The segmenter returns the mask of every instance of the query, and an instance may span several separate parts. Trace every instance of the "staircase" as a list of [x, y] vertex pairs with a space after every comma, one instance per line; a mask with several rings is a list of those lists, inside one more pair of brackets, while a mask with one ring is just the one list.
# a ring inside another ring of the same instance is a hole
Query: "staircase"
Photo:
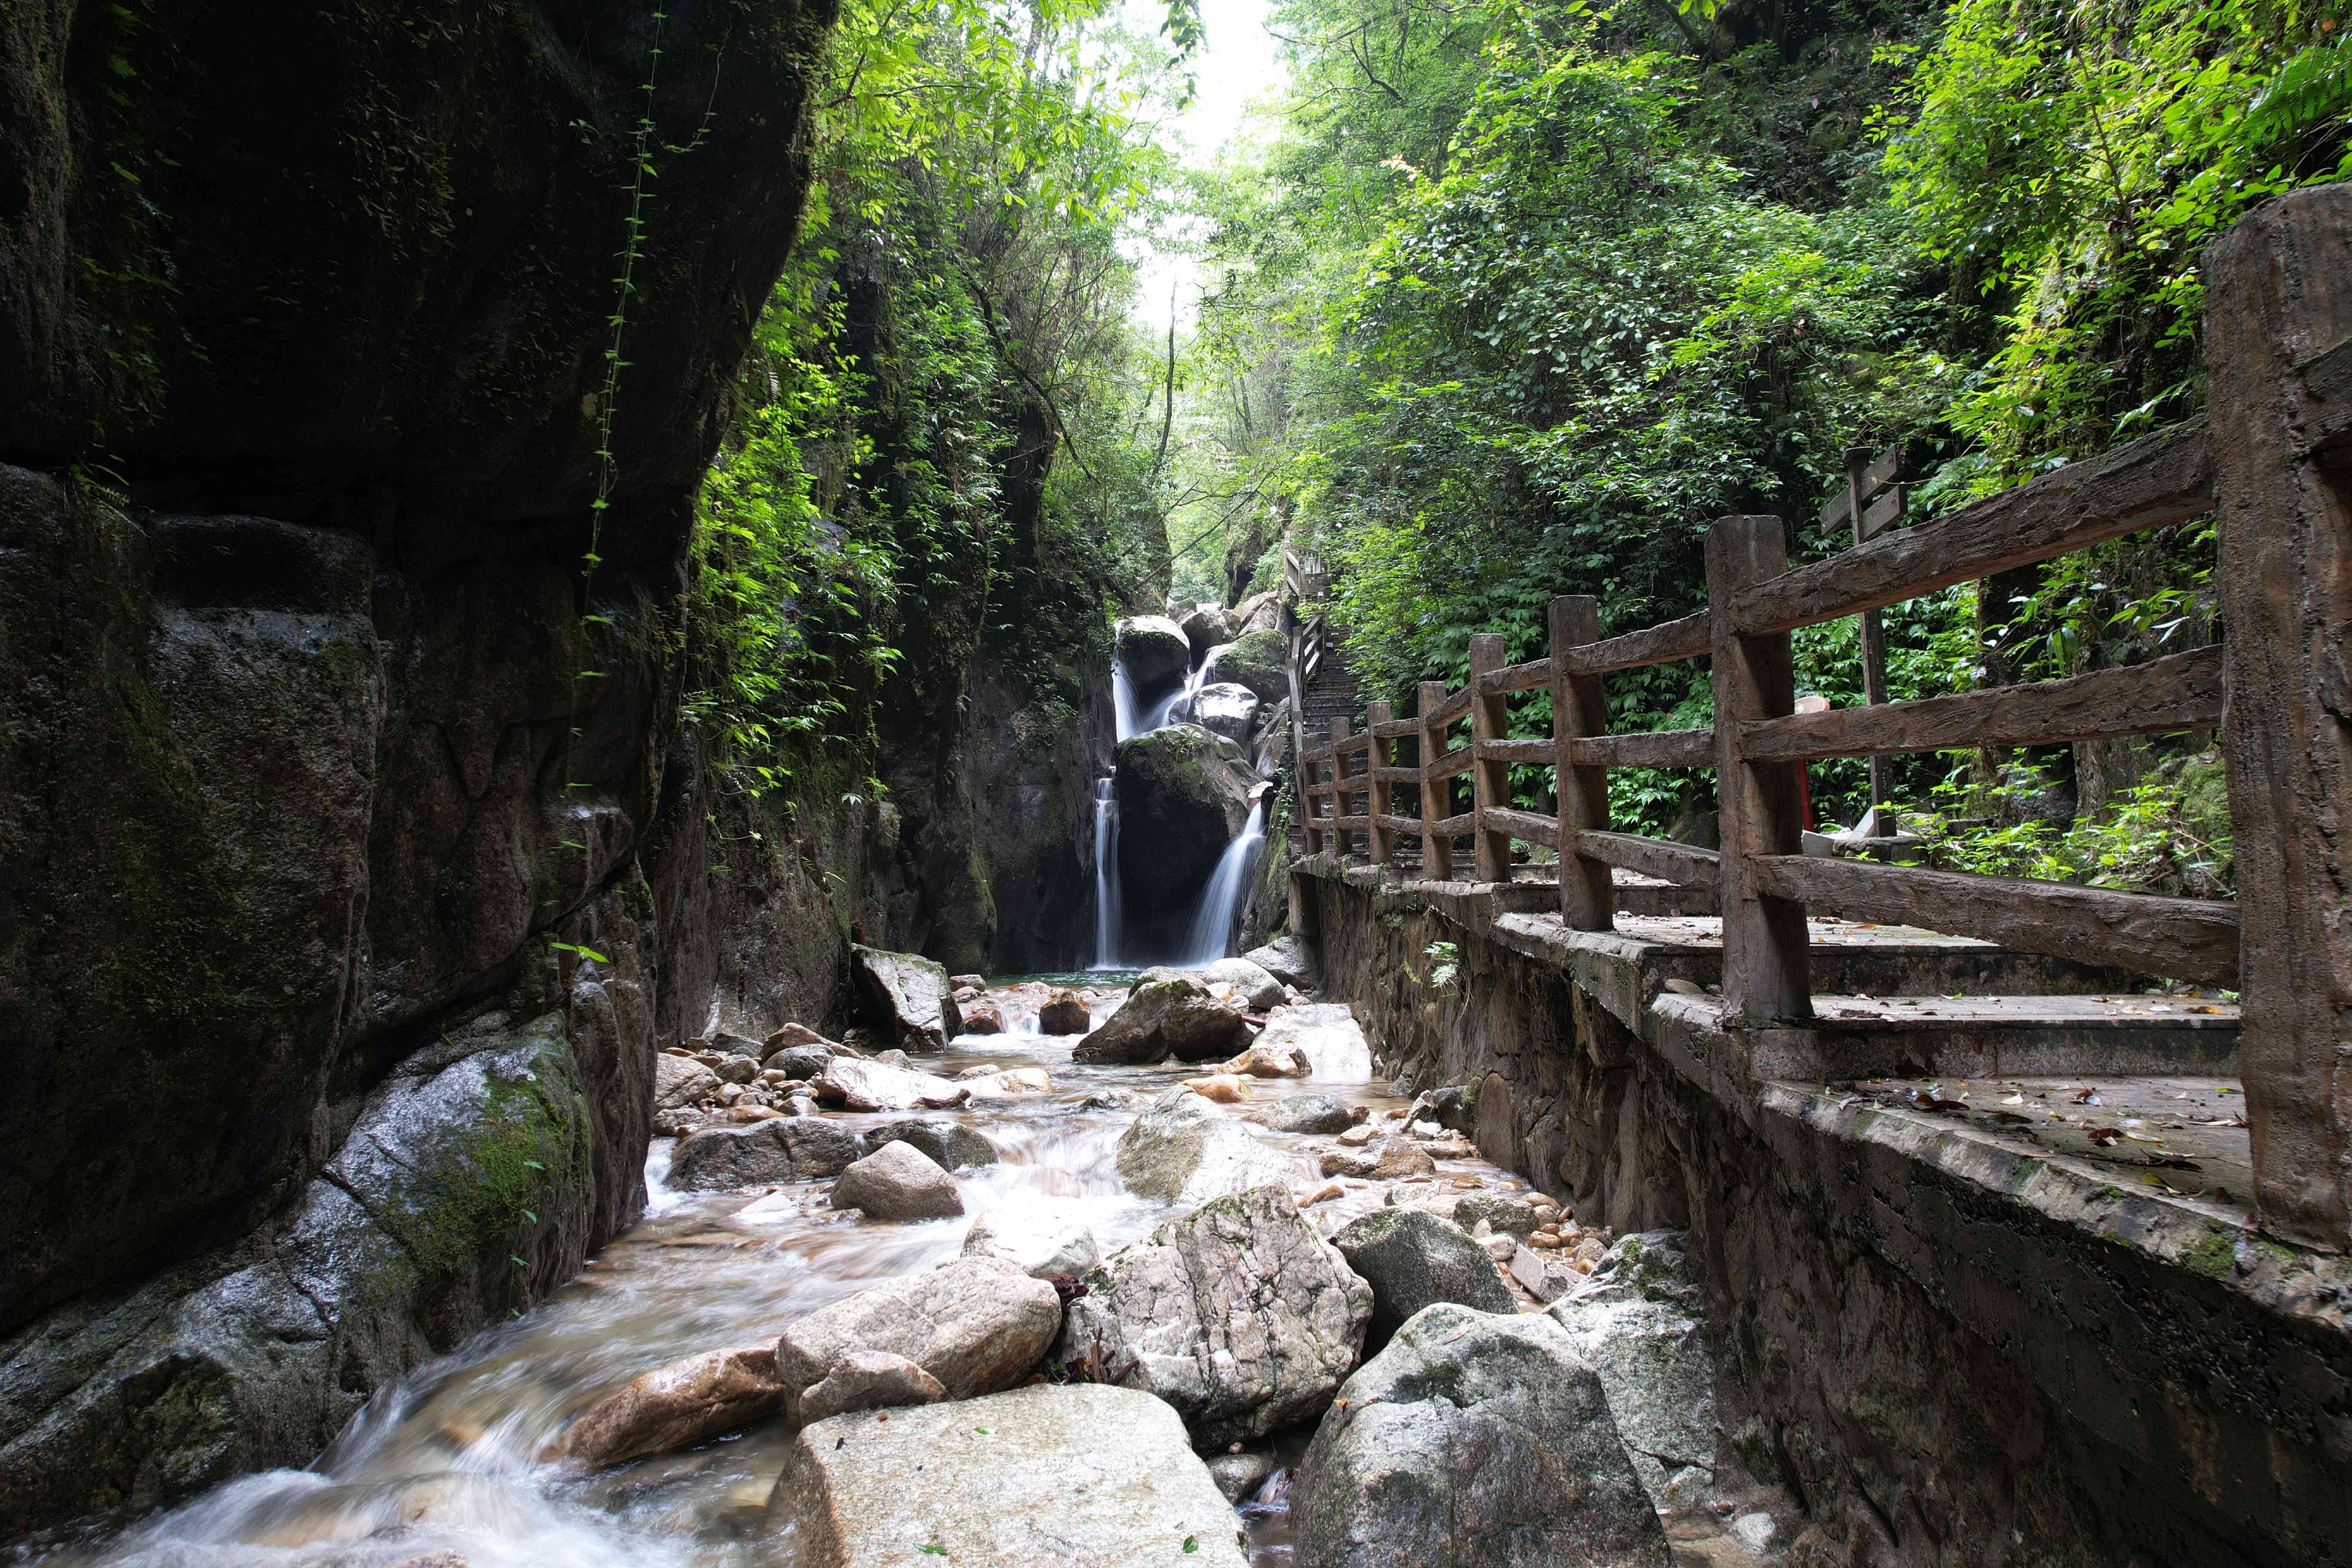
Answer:
[[[1300, 602], [1288, 606], [1294, 625], [1291, 636], [1291, 665], [1297, 721], [1297, 733], [1307, 746], [1328, 738], [1333, 719], [1347, 719], [1353, 727], [1362, 723], [1362, 703], [1357, 679], [1321, 605]], [[1293, 854], [1304, 854], [1304, 834], [1294, 816], [1290, 836]], [[1295, 778], [1296, 745], [1286, 754], [1285, 768]]]

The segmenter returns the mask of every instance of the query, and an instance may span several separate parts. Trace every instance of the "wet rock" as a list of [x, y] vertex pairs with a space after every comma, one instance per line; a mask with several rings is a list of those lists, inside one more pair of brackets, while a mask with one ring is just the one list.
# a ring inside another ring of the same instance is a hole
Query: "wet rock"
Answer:
[[1475, 1146], [1460, 1133], [1449, 1131], [1437, 1137], [1416, 1140], [1416, 1146], [1434, 1160], [1464, 1160], [1473, 1157], [1476, 1152]]
[[1304, 990], [1314, 990], [1319, 984], [1319, 973], [1311, 957], [1296, 937], [1286, 933], [1276, 937], [1264, 945], [1252, 950], [1242, 955], [1286, 984]]
[[1376, 1125], [1369, 1123], [1356, 1123], [1339, 1134], [1337, 1142], [1345, 1148], [1360, 1148], [1369, 1144], [1381, 1135], [1381, 1129]]
[[1238, 1103], [1247, 1096], [1244, 1079], [1230, 1073], [1219, 1073], [1181, 1080], [1182, 1087], [1204, 1099], [1216, 1103]]
[[1321, 1411], [1357, 1362], [1371, 1309], [1371, 1290], [1318, 1235], [1283, 1186], [1269, 1185], [1211, 1201], [1191, 1215], [1169, 1222], [1084, 1276], [1086, 1294], [1072, 1300], [1055, 1358], [1080, 1376], [1153, 1393], [1178, 1409], [1197, 1447], [1207, 1449], [1252, 1439]]
[[1540, 1215], [1537, 1206], [1521, 1198], [1507, 1194], [1493, 1193], [1474, 1193], [1462, 1195], [1454, 1205], [1452, 1218], [1464, 1228], [1473, 1230], [1483, 1221], [1494, 1231], [1525, 1238], [1538, 1227]]
[[946, 1391], [939, 1380], [905, 1357], [887, 1352], [862, 1348], [847, 1353], [819, 1381], [800, 1394], [795, 1414], [803, 1426], [845, 1413], [935, 1404], [946, 1399]]
[[1422, 1208], [1385, 1207], [1350, 1223], [1331, 1237], [1331, 1243], [1373, 1289], [1374, 1310], [1365, 1342], [1369, 1352], [1385, 1345], [1404, 1321], [1435, 1302], [1452, 1302], [1489, 1312], [1514, 1312], [1516, 1300], [1488, 1254], [1460, 1226]]
[[1203, 673], [1203, 682], [1235, 683], [1250, 690], [1262, 703], [1277, 703], [1288, 698], [1288, 641], [1276, 629], [1245, 631], [1218, 650]]
[[881, 1066], [900, 1070], [915, 1070], [908, 1052], [899, 1047], [891, 1047], [872, 1053], [871, 1060]]
[[1360, 1149], [1340, 1149], [1325, 1154], [1318, 1164], [1322, 1175], [1391, 1181], [1416, 1175], [1434, 1174], [1435, 1164], [1431, 1156], [1407, 1139], [1393, 1136], [1381, 1139], [1377, 1145]]
[[971, 1095], [968, 1087], [938, 1076], [856, 1058], [835, 1058], [813, 1083], [816, 1097], [857, 1111], [945, 1109], [963, 1103]]
[[740, 1085], [749, 1084], [758, 1078], [761, 1065], [754, 1058], [743, 1056], [726, 1056], [712, 1071], [721, 1082]]
[[975, 1219], [961, 1248], [964, 1257], [999, 1258], [1036, 1279], [1079, 1276], [1101, 1262], [1099, 1238], [1081, 1215], [1048, 1201], [1003, 1207], [985, 1212]]
[[673, 1056], [664, 1053], [655, 1059], [655, 1104], [657, 1110], [674, 1110], [716, 1095], [721, 1080], [709, 1068], [689, 1058]]
[[1255, 1042], [1276, 1060], [1287, 1055], [1305, 1064], [1305, 1076], [1348, 1081], [1369, 1081], [1372, 1073], [1369, 1044], [1350, 1008], [1343, 1004], [1285, 1005], [1268, 1016], [1266, 1025]]
[[859, 944], [852, 947], [852, 983], [862, 1025], [880, 1037], [883, 1046], [924, 1052], [940, 1052], [962, 1027], [943, 965], [918, 954], [893, 952]]
[[1086, 1002], [1074, 989], [1055, 989], [1038, 1015], [1039, 1031], [1049, 1036], [1084, 1035], [1092, 1028], [1091, 1016]]
[[1176, 620], [1159, 616], [1139, 616], [1119, 621], [1115, 627], [1115, 657], [1125, 670], [1131, 687], [1139, 698], [1181, 678], [1191, 669], [1193, 655], [1189, 639]]
[[763, 1041], [765, 1051], [770, 1056], [786, 1049], [805, 1047], [818, 1047], [830, 1055], [846, 1053], [847, 1047], [830, 1040], [814, 1030], [796, 1022], [789, 1022], [771, 1032]]
[[1218, 1071], [1225, 1074], [1265, 1079], [1304, 1077], [1309, 1071], [1308, 1064], [1297, 1052], [1294, 1042], [1278, 1041], [1269, 1043], [1261, 1038], [1239, 1055], [1219, 1065]]
[[1527, 1244], [1520, 1244], [1515, 1249], [1507, 1265], [1511, 1277], [1540, 1302], [1550, 1303], [1567, 1292], [1582, 1276], [1554, 1254], [1540, 1251]]
[[1203, 604], [1196, 606], [1180, 619], [1179, 624], [1190, 646], [1192, 660], [1196, 664], [1215, 649], [1230, 644], [1239, 633], [1239, 624], [1233, 612], [1220, 604]]
[[1230, 1502], [1237, 1504], [1253, 1494], [1279, 1467], [1279, 1461], [1272, 1452], [1265, 1450], [1249, 1450], [1240, 1453], [1228, 1453], [1216, 1456], [1206, 1461], [1209, 1473], [1221, 1492]]
[[1244, 957], [1227, 957], [1208, 965], [1200, 972], [1202, 979], [1213, 985], [1232, 985], [1246, 1008], [1254, 1013], [1265, 1013], [1281, 1005], [1285, 998], [1284, 985], [1266, 970]]
[[1051, 1284], [1030, 1279], [1000, 1260], [984, 1258], [959, 1259], [929, 1272], [889, 1279], [822, 1309], [785, 1327], [776, 1347], [777, 1377], [798, 1392], [820, 1382], [856, 1350], [879, 1350], [910, 1360], [942, 1384], [950, 1399], [966, 1399], [1010, 1386], [1032, 1371], [1052, 1344], [1061, 1322], [1060, 1299]]
[[837, 1209], [856, 1207], [871, 1218], [888, 1221], [924, 1220], [956, 1216], [965, 1211], [953, 1176], [910, 1142], [893, 1141], [844, 1170], [830, 1191], [830, 1204]]
[[1172, 1056], [1186, 1061], [1206, 1061], [1227, 1056], [1247, 1041], [1249, 1027], [1237, 1004], [1213, 996], [1202, 979], [1188, 973], [1169, 973], [1140, 980], [1117, 1012], [1074, 1049], [1074, 1061], [1123, 1065], [1148, 1065]]
[[447, 1551], [435, 1551], [411, 1557], [393, 1565], [393, 1568], [470, 1568], [469, 1561], [458, 1552]]
[[771, 1500], [765, 1534], [793, 1555], [769, 1558], [770, 1568], [890, 1568], [928, 1563], [1007, 1568], [1139, 1568], [1145, 1564], [1244, 1568], [1234, 1515], [1167, 1405], [1146, 1395], [1120, 1388], [1038, 1385], [962, 1404], [895, 1412], [887, 1421], [853, 1414], [803, 1429], [788, 1452]]
[[1444, 1302], [1410, 1319], [1385, 1350], [1349, 1378], [1300, 1465], [1292, 1504], [1298, 1568], [1525, 1568], [1533, 1563], [1669, 1568], [1665, 1534], [1617, 1435], [1599, 1377], [1559, 1326], [1544, 1316], [1489, 1314]]
[[891, 1142], [907, 1142], [946, 1171], [997, 1163], [1001, 1156], [997, 1147], [977, 1129], [950, 1119], [897, 1121], [868, 1129], [864, 1136], [867, 1149], [877, 1152]]
[[776, 1051], [764, 1060], [763, 1069], [780, 1072], [793, 1080], [809, 1080], [817, 1078], [834, 1058], [833, 1053], [823, 1045], [795, 1045]]
[[1599, 1373], [1615, 1424], [1646, 1490], [1659, 1509], [1694, 1506], [1715, 1481], [1716, 1455], [1723, 1433], [1716, 1400], [1716, 1367], [1706, 1340], [1702, 1280], [1685, 1249], [1684, 1233], [1662, 1230], [1626, 1236], [1609, 1248], [1591, 1276], [1573, 1284], [1553, 1305], [1549, 1314]]
[[709, 1049], [730, 1059], [748, 1059], [756, 1064], [769, 1052], [761, 1041], [736, 1033], [716, 1030], [709, 1038]]
[[967, 1006], [961, 1006], [961, 1032], [966, 1035], [997, 1034], [1004, 1031], [1005, 1024], [1002, 1013], [995, 1003], [982, 997]]
[[674, 1150], [667, 1183], [678, 1190], [722, 1190], [773, 1183], [814, 1180], [836, 1175], [862, 1153], [855, 1133], [823, 1117], [775, 1115], [750, 1124], [708, 1126], [680, 1140]]
[[1114, 790], [1120, 825], [1118, 859], [1122, 891], [1130, 913], [1181, 912], [1188, 919], [1205, 879], [1249, 817], [1251, 797], [1261, 782], [1245, 752], [1236, 742], [1193, 724], [1177, 723], [1119, 742], [1116, 750]]
[[1300, 1174], [1294, 1162], [1257, 1140], [1242, 1122], [1218, 1112], [1191, 1090], [1179, 1087], [1162, 1092], [1122, 1134], [1117, 1147], [1117, 1167], [1129, 1190], [1140, 1197], [1175, 1204], [1198, 1204], [1272, 1183], [1286, 1183]]
[[976, 973], [966, 973], [950, 976], [950, 985], [959, 989], [984, 990], [987, 983], [984, 977]]
[[1011, 1098], [1051, 1092], [1052, 1085], [1049, 1074], [1043, 1068], [1024, 1068], [1003, 1069], [961, 1080], [975, 1099]]
[[597, 1401], [565, 1428], [548, 1456], [594, 1469], [688, 1445], [777, 1414], [794, 1391], [778, 1379], [773, 1347], [763, 1345], [711, 1351], [644, 1373]]
[[1261, 706], [1258, 698], [1246, 687], [1236, 683], [1223, 682], [1202, 686], [1192, 697], [1190, 721], [1217, 735], [1245, 744], [1253, 736]]
[[1307, 1094], [1290, 1096], [1246, 1113], [1248, 1119], [1276, 1131], [1293, 1133], [1340, 1133], [1353, 1125], [1350, 1109], [1330, 1095]]
[[1405, 1118], [1408, 1124], [1425, 1121], [1442, 1128], [1475, 1136], [1476, 1129], [1477, 1097], [1475, 1089], [1465, 1086], [1447, 1086], [1423, 1092], [1415, 1098]]

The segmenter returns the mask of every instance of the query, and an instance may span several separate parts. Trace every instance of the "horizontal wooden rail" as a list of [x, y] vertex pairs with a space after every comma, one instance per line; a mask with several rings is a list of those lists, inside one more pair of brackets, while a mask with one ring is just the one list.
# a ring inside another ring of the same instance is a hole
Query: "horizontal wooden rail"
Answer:
[[1382, 740], [1392, 740], [1417, 736], [1421, 730], [1421, 721], [1415, 717], [1370, 725], [1367, 733]]
[[1475, 742], [1473, 749], [1477, 758], [1483, 760], [1549, 766], [1554, 763], [1556, 755], [1555, 742], [1549, 740], [1507, 739]]
[[1718, 852], [1675, 841], [1611, 832], [1583, 831], [1576, 836], [1574, 854], [1682, 887], [1713, 889], [1717, 883], [1720, 856]]
[[1515, 693], [1549, 686], [1552, 673], [1550, 658], [1547, 658], [1521, 664], [1507, 666], [1480, 674], [1476, 679], [1475, 689], [1479, 694]]
[[1475, 760], [1473, 748], [1465, 746], [1445, 753], [1431, 761], [1424, 770], [1433, 779], [1449, 778], [1468, 771]]
[[1370, 819], [1368, 815], [1342, 815], [1329, 819], [1330, 826], [1339, 830], [1364, 830], [1370, 826]]
[[1472, 700], [1472, 692], [1466, 688], [1449, 693], [1434, 710], [1422, 716], [1430, 723], [1443, 725], [1457, 721], [1468, 712]]
[[1573, 738], [1566, 742], [1566, 758], [1571, 766], [1647, 767], [1715, 767], [1715, 731], [1706, 729], [1626, 733]]
[[1707, 655], [1711, 647], [1711, 634], [1706, 611], [1673, 621], [1578, 647], [1564, 656], [1570, 675], [1590, 676]]
[[1373, 814], [1370, 825], [1393, 832], [1420, 836], [1423, 826], [1420, 817], [1407, 817], [1386, 814]]
[[1391, 784], [1417, 784], [1422, 774], [1418, 767], [1375, 766], [1367, 776], [1377, 780]]
[[1506, 833], [1512, 838], [1557, 847], [1559, 840], [1559, 825], [1556, 818], [1510, 808], [1490, 808], [1482, 815], [1487, 827]]
[[2198, 984], [2234, 987], [2239, 974], [2240, 922], [2234, 903], [2169, 898], [2036, 880], [1969, 875], [1844, 858], [1785, 855], [1759, 857], [1752, 862], [1755, 883], [1765, 893], [1860, 920], [1909, 925], [1990, 941], [2011, 949], [2038, 952]]
[[1465, 813], [1442, 819], [1431, 826], [1435, 833], [1450, 837], [1458, 836], [1471, 832], [1475, 825], [1475, 811]]
[[1885, 534], [1845, 552], [1751, 584], [1717, 607], [1742, 636], [1757, 636], [1785, 631], [1915, 598], [1960, 582], [1980, 579], [2119, 536], [2193, 518], [2214, 506], [2212, 445], [2202, 420], [2169, 429], [2061, 469], [1943, 518]]
[[2130, 667], [2046, 682], [1937, 698], [1789, 716], [1744, 725], [1740, 751], [1747, 760], [1787, 762], [1979, 747], [2024, 747], [2216, 726], [2221, 717], [2223, 650], [2217, 645]]

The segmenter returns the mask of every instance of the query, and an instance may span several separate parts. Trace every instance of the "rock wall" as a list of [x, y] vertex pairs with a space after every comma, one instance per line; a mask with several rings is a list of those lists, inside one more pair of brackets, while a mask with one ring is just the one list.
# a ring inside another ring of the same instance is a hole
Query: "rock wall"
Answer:
[[[1766, 1085], [1728, 1092], [1693, 1079], [1563, 972], [1492, 942], [1425, 904], [1305, 873], [1297, 879], [1329, 993], [1352, 1002], [1404, 1090], [1455, 1082], [1475, 1086], [1480, 1150], [1572, 1205], [1580, 1220], [1624, 1231], [1686, 1227], [1722, 1342], [1718, 1397], [1734, 1458], [1800, 1498], [1812, 1522], [1789, 1551], [1791, 1566], [2341, 1562], [2352, 1549], [2352, 1468], [2336, 1436], [2339, 1391], [2352, 1382], [2352, 1325], [2342, 1308], [2340, 1265], [2181, 1216], [2095, 1183], [2069, 1194], [2049, 1170], [1888, 1129], [1823, 1093]], [[1444, 993], [1427, 985], [1430, 944], [1456, 943], [1460, 978]]]
[[[732, 0], [693, 7], [350, 0], [299, 13], [231, 6], [0, 5], [0, 1537], [101, 1509], [169, 1502], [251, 1466], [306, 1461], [375, 1386], [558, 1285], [640, 1205], [656, 1036], [708, 1012], [723, 908], [708, 894], [708, 784], [677, 721], [677, 605], [693, 488], [717, 438], [718, 396], [790, 245], [807, 179], [797, 131], [829, 5]], [[617, 399], [603, 406], [604, 361], [641, 85], [652, 76], [659, 139], [693, 151], [662, 156]], [[608, 415], [617, 482], [599, 512], [597, 450]]]

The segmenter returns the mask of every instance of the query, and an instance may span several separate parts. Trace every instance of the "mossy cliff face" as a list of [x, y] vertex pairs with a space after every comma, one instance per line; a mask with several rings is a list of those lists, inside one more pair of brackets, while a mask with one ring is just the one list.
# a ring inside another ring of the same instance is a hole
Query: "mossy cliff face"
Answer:
[[[656, 1034], [708, 1012], [709, 901], [690, 899], [707, 794], [677, 719], [677, 601], [693, 488], [716, 438], [719, 395], [790, 245], [806, 181], [797, 132], [829, 6], [764, 0], [676, 7], [656, 37], [652, 5], [341, 3], [307, 9], [0, 5], [0, 1459], [12, 1474], [0, 1538], [100, 1508], [171, 1500], [247, 1466], [305, 1461], [371, 1389], [556, 1285], [639, 1206]], [[650, 76], [661, 152], [612, 432], [618, 476], [584, 599], [604, 370], [635, 120]]]

